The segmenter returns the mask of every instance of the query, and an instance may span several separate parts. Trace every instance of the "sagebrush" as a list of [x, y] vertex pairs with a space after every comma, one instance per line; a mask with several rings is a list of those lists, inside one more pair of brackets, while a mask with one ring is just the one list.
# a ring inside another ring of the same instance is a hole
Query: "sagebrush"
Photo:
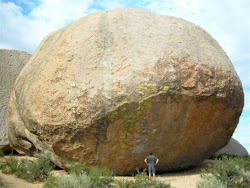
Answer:
[[103, 169], [96, 167], [87, 167], [84, 163], [80, 163], [72, 166], [70, 171], [66, 174], [56, 178], [50, 177], [47, 179], [44, 185], [44, 188], [71, 188], [69, 187], [76, 188], [82, 188], [80, 187], [87, 188], [96, 188], [100, 187], [103, 188], [107, 188], [109, 187], [111, 182], [113, 182], [113, 174], [110, 170], [103, 168]]
[[48, 156], [39, 154], [41, 155], [36, 156], [38, 157], [37, 161], [21, 160], [17, 160], [16, 158], [12, 157], [5, 159], [5, 161], [0, 165], [0, 169], [1, 169], [3, 173], [10, 174], [14, 174], [18, 177], [32, 182], [37, 181], [42, 181], [46, 179], [54, 167], [53, 162], [52, 164]]
[[229, 187], [246, 188], [250, 187], [250, 157], [248, 156], [243, 157], [239, 156], [233, 156], [223, 155], [216, 159], [215, 159], [213, 163], [208, 165], [208, 169], [202, 170], [201, 178], [202, 176], [202, 181], [197, 184], [197, 187], [201, 188], [214, 187], [218, 187], [225, 188]]
[[140, 188], [144, 187], [151, 188], [166, 188], [170, 187], [170, 182], [165, 181], [161, 181], [158, 179], [153, 179], [155, 178], [148, 179], [145, 168], [141, 173], [137, 168], [137, 174], [135, 176], [135, 181], [122, 181], [120, 180], [116, 181], [117, 185], [121, 188]]
[[3, 157], [5, 155], [4, 151], [0, 150], [0, 157]]
[[0, 187], [4, 188], [5, 187], [5, 183], [4, 179], [0, 176]]

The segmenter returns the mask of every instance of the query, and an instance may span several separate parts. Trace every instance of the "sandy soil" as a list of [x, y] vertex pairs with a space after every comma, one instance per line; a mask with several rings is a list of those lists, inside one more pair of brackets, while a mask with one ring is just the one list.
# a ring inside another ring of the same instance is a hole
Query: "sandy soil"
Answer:
[[41, 183], [30, 183], [13, 175], [11, 175], [3, 174], [0, 170], [0, 175], [4, 180], [4, 184], [6, 188], [41, 188], [43, 184]]
[[[4, 181], [4, 188], [6, 187], [7, 188], [41, 188], [43, 184], [41, 183], [31, 183], [19, 178], [14, 175], [5, 174], [0, 171], [0, 177], [2, 177]], [[22, 156], [16, 155], [18, 156], [12, 156], [20, 160], [23, 159], [29, 160], [33, 161], [37, 159], [33, 157], [24, 156]], [[9, 156], [5, 156], [4, 158], [2, 156], [0, 159], [0, 163], [2, 163], [5, 159], [5, 158], [9, 158]]]
[[[205, 168], [208, 164], [212, 162], [212, 160], [206, 160], [194, 168], [191, 168], [184, 171], [179, 172], [169, 173], [157, 175], [157, 179], [158, 178], [163, 181], [170, 181], [171, 183], [171, 187], [174, 188], [195, 188], [197, 183], [201, 180], [200, 176], [201, 168]], [[0, 176], [4, 179], [6, 188], [41, 188], [43, 184], [44, 183], [31, 183], [16, 177], [17, 176], [4, 174], [0, 171]], [[64, 173], [66, 172], [62, 170], [56, 170], [51, 173], [55, 176], [59, 176]], [[124, 180], [131, 180], [134, 178], [132, 177], [116, 176], [115, 179]], [[31, 160], [35, 160], [34, 159], [29, 157], [17, 156], [18, 159], [23, 159], [23, 158]], [[5, 159], [1, 158], [0, 163]]]
[[[202, 168], [206, 168], [209, 163], [212, 163], [213, 160], [206, 160], [204, 161], [195, 167], [182, 171], [178, 172], [168, 173], [157, 175], [156, 174], [156, 178], [158, 178], [162, 181], [169, 181], [171, 184], [171, 188], [196, 188], [196, 185], [201, 179], [200, 175], [201, 171]], [[120, 180], [133, 180], [133, 177], [126, 177], [118, 176], [114, 178]]]
[[213, 160], [205, 160], [200, 164], [195, 167], [189, 169], [181, 172], [169, 173], [161, 175], [161, 180], [165, 181], [166, 180], [171, 182], [171, 187], [174, 188], [196, 188], [196, 185], [201, 179], [200, 175], [201, 171], [202, 168], [206, 168], [208, 164], [213, 162]]

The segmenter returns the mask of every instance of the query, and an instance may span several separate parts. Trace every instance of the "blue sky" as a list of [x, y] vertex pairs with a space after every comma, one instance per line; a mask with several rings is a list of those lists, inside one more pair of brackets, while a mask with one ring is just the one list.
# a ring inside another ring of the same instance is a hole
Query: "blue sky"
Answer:
[[250, 152], [250, 0], [161, 0], [157, 1], [153, 0], [111, 0], [22, 0], [0, 0], [0, 49], [14, 49], [33, 53], [36, 48], [41, 41], [47, 34], [68, 24], [88, 14], [96, 11], [127, 7], [139, 8], [166, 15], [170, 15], [180, 17], [192, 22], [200, 26], [209, 32], [221, 45], [231, 60], [242, 82], [245, 95], [245, 104], [243, 112], [241, 116], [239, 124], [233, 136], [236, 139]]

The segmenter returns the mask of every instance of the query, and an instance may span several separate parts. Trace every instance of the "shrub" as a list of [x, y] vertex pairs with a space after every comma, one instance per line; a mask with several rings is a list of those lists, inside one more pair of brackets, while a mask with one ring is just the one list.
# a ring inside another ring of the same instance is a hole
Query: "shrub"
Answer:
[[92, 187], [92, 183], [90, 177], [84, 173], [82, 174], [77, 175], [75, 174], [69, 174], [62, 175], [62, 176], [58, 178], [58, 188], [90, 188]]
[[170, 183], [168, 182], [164, 182], [157, 179], [153, 179], [152, 177], [149, 181], [148, 179], [145, 168], [141, 173], [137, 168], [137, 174], [135, 176], [135, 181], [116, 181], [116, 182], [120, 188], [139, 188], [143, 187], [152, 188], [165, 188], [170, 187]]
[[149, 182], [147, 186], [157, 188], [155, 187], [160, 188], [164, 188], [171, 187], [170, 184], [170, 182], [164, 181], [162, 181], [158, 179], [153, 179], [149, 180]]
[[201, 178], [202, 176], [203, 181], [198, 184], [198, 187], [206, 187], [209, 183], [210, 180], [212, 184], [213, 183], [221, 186], [228, 187], [249, 187], [250, 185], [250, 157], [246, 156], [248, 157], [230, 156], [224, 155], [219, 158], [215, 159], [214, 163], [209, 165], [207, 169], [202, 171]]
[[19, 163], [18, 164], [16, 168], [15, 172], [13, 172], [17, 177], [27, 180], [34, 181], [33, 174], [31, 173], [31, 169], [34, 163], [34, 162], [26, 160], [21, 160], [17, 162]]
[[45, 180], [43, 187], [44, 188], [57, 188], [58, 186], [57, 178], [54, 177], [50, 175], [51, 176], [47, 176], [49, 177]]
[[4, 188], [5, 187], [4, 182], [4, 180], [1, 176], [0, 179], [0, 187]]
[[104, 188], [109, 186], [109, 185], [113, 180], [113, 173], [109, 170], [105, 168], [91, 167], [87, 167], [85, 163], [80, 163], [78, 164], [74, 164], [69, 172], [69, 174], [73, 174], [77, 175], [86, 174], [90, 178], [92, 186], [95, 187], [102, 187]]
[[135, 182], [133, 181], [126, 181], [122, 180], [121, 182], [121, 180], [117, 180], [116, 183], [119, 187], [120, 188], [136, 188]]
[[48, 177], [49, 173], [53, 170], [54, 166], [54, 164], [52, 163], [47, 155], [38, 155], [38, 160], [34, 163], [32, 163], [28, 169], [32, 175], [32, 178], [35, 180], [43, 180]]
[[223, 183], [219, 180], [213, 175], [209, 175], [211, 176], [208, 176], [202, 181], [197, 184], [197, 188], [213, 188], [211, 187], [218, 188], [227, 188], [227, 185]]
[[4, 151], [0, 150], [0, 157], [3, 157], [5, 155]]
[[12, 174], [16, 172], [17, 171], [18, 161], [18, 160], [12, 157], [9, 158], [4, 160], [6, 161], [4, 162], [0, 165], [0, 169], [1, 169], [3, 173], [10, 174]]
[[17, 175], [17, 177], [27, 180], [32, 181], [41, 181], [47, 178], [50, 172], [53, 168], [54, 167], [47, 156], [43, 155], [39, 155], [38, 158], [39, 159], [35, 162], [27, 160], [22, 160], [18, 161], [18, 160], [12, 157], [9, 158], [5, 160], [5, 161], [0, 167], [3, 173], [9, 174], [13, 174]]
[[89, 174], [92, 184], [93, 187], [103, 187], [101, 188], [109, 187], [109, 185], [113, 180], [113, 173], [109, 170], [105, 168], [102, 169], [97, 167], [90, 167], [89, 170]]
[[69, 173], [73, 173], [77, 175], [84, 173], [89, 174], [89, 167], [87, 167], [85, 163], [75, 163], [77, 164], [73, 164], [69, 172]]
[[79, 164], [74, 164], [68, 174], [62, 175], [61, 177], [55, 178], [49, 177], [46, 181], [44, 187], [45, 188], [74, 188], [82, 187], [87, 188], [93, 188], [100, 187], [104, 188], [106, 187], [108, 188], [110, 184], [113, 180], [113, 174], [110, 170], [106, 169], [101, 169], [97, 167], [88, 167], [83, 163]]

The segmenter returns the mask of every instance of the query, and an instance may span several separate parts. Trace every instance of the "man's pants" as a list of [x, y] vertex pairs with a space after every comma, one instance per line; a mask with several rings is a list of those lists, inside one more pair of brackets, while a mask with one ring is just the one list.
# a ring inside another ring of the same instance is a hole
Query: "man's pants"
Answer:
[[148, 167], [148, 173], [151, 174], [155, 174], [156, 169], [155, 171], [155, 165], [153, 164], [149, 164]]

